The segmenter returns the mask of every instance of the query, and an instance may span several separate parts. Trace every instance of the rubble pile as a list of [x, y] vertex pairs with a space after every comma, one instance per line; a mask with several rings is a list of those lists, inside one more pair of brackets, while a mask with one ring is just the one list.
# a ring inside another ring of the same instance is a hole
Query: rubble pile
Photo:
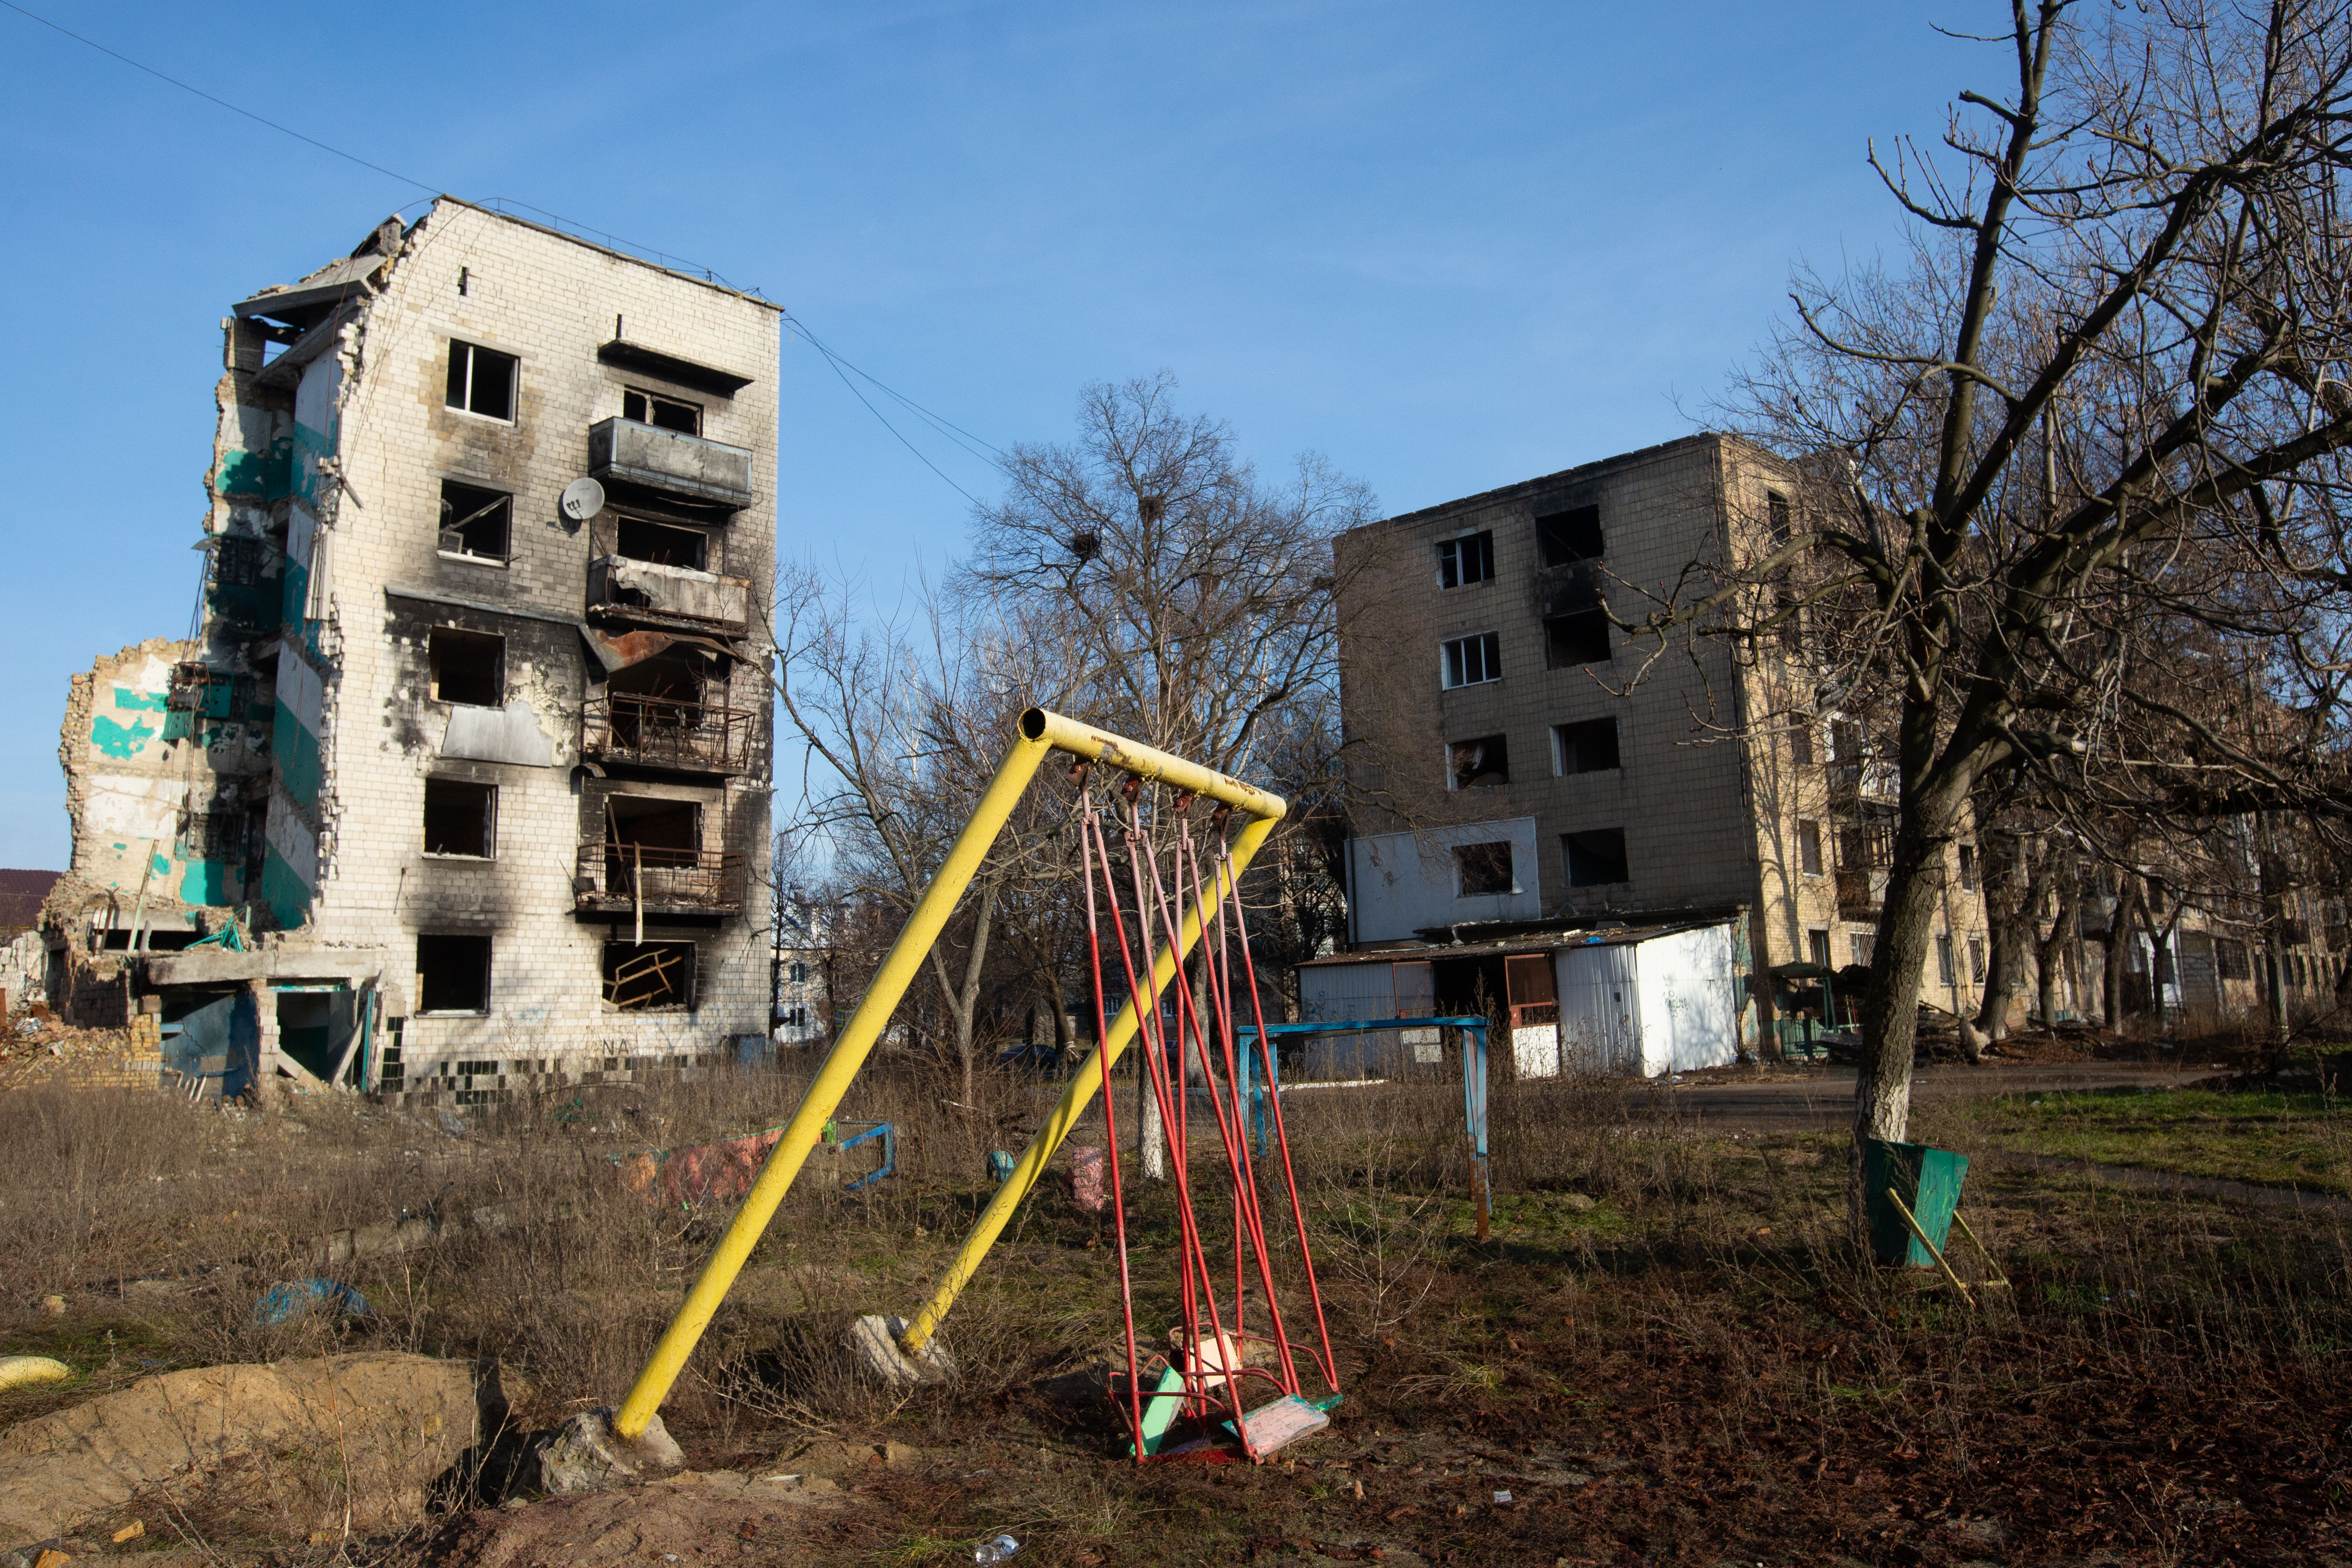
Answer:
[[39, 1014], [9, 1019], [0, 1028], [0, 1090], [46, 1088], [155, 1089], [164, 1080], [164, 1068], [157, 1020], [148, 1014], [135, 1017], [131, 1026], [123, 1029], [79, 1029], [61, 1025], [40, 1009]]

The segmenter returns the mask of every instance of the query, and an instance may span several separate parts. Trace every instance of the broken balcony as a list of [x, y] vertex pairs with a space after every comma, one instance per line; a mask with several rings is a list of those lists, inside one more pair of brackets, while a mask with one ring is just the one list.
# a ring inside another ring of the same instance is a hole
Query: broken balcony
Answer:
[[752, 505], [751, 451], [682, 432], [617, 417], [592, 424], [589, 434], [589, 473], [595, 479], [738, 510]]
[[1876, 921], [1882, 912], [1886, 873], [1882, 869], [1839, 869], [1835, 875], [1836, 901], [1839, 920], [1848, 921]]
[[582, 752], [606, 761], [679, 772], [710, 774], [740, 774], [748, 768], [753, 731], [752, 714], [747, 710], [684, 700], [666, 696], [617, 692], [589, 700], [583, 711]]
[[751, 582], [746, 578], [721, 575], [688, 567], [657, 564], [618, 555], [606, 555], [591, 562], [586, 605], [593, 616], [680, 629], [741, 635], [749, 625]]
[[581, 846], [575, 879], [575, 911], [582, 914], [627, 918], [640, 912], [648, 917], [706, 916], [740, 914], [744, 905], [744, 861], [742, 856], [707, 850], [656, 848], [637, 844], [605, 841]]

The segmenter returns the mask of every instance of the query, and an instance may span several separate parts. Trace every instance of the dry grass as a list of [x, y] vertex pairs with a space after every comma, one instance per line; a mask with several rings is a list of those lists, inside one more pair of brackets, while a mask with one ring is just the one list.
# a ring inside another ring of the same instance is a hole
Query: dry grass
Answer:
[[[820, 1157], [803, 1178], [665, 1414], [700, 1463], [753, 1464], [820, 1436], [927, 1444], [964, 1467], [918, 1495], [892, 1482], [831, 1539], [829, 1560], [923, 1562], [973, 1520], [1030, 1520], [1040, 1562], [1190, 1560], [1315, 1532], [1459, 1561], [1714, 1561], [1732, 1555], [1956, 1563], [1990, 1554], [1968, 1521], [1993, 1516], [2020, 1550], [2075, 1561], [2104, 1543], [2147, 1560], [2305, 1561], [2344, 1506], [2352, 1273], [2342, 1210], [2259, 1211], [1993, 1164], [1971, 1173], [1969, 1206], [2014, 1284], [1972, 1311], [1934, 1281], [1869, 1266], [1843, 1239], [1843, 1150], [1825, 1136], [1722, 1141], [1642, 1114], [1628, 1086], [1578, 1081], [1497, 1086], [1493, 1101], [1495, 1238], [1474, 1244], [1459, 1088], [1440, 1079], [1292, 1096], [1289, 1124], [1348, 1396], [1339, 1425], [1297, 1470], [1225, 1480], [1206, 1472], [1120, 1468], [1108, 1409], [1053, 1403], [1037, 1385], [1114, 1342], [1121, 1322], [1108, 1231], [1050, 1181], [1032, 1200], [950, 1321], [963, 1382], [905, 1401], [857, 1382], [826, 1352], [828, 1322], [916, 1302], [988, 1195], [986, 1151], [1018, 1147], [1052, 1087], [1004, 1079], [980, 1109], [953, 1106], [910, 1077], [863, 1079], [848, 1111], [899, 1123], [899, 1175], [852, 1195]], [[12, 1315], [0, 1348], [60, 1353], [85, 1375], [77, 1388], [0, 1398], [4, 1422], [163, 1366], [295, 1356], [353, 1342], [501, 1361], [527, 1379], [534, 1420], [617, 1397], [698, 1270], [724, 1215], [648, 1205], [625, 1191], [611, 1155], [738, 1133], [782, 1121], [799, 1090], [786, 1076], [754, 1074], [507, 1107], [459, 1137], [421, 1120], [332, 1100], [240, 1118], [153, 1097], [28, 1093], [0, 1098], [0, 1137], [19, 1175], [0, 1191], [0, 1293]], [[1171, 1316], [1173, 1216], [1165, 1188], [1131, 1184], [1139, 1326], [1156, 1337]], [[252, 1303], [275, 1280], [320, 1275], [348, 1281], [374, 1304], [369, 1320], [257, 1324]], [[406, 1217], [427, 1220], [413, 1245], [328, 1262], [329, 1237]], [[1286, 1304], [1301, 1300], [1295, 1241], [1278, 1247]], [[1487, 1494], [1508, 1486], [1540, 1505], [1496, 1510]], [[1053, 1465], [972, 1458], [1008, 1446]]]

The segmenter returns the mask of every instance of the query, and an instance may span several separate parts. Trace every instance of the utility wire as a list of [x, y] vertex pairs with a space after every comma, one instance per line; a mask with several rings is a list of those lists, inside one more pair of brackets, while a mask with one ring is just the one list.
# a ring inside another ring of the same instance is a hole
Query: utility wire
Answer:
[[[129, 57], [10, 0], [0, 0], [1, 7], [177, 89], [338, 158], [436, 195], [447, 188], [394, 171], [257, 113]], [[1002, 450], [937, 415], [834, 353], [796, 317], [786, 316], [826, 361], [851, 393], [910, 453], [975, 506], [983, 504], [916, 447], [866, 396], [849, 378], [853, 372], [955, 442], [969, 454], [1003, 469]], [[678, 263], [713, 281], [724, 283], [712, 269], [689, 263], [510, 198], [499, 198], [501, 205], [513, 205], [614, 242], [617, 247], [661, 258], [665, 263]]]
[[349, 162], [428, 192], [436, 192], [440, 188], [389, 169], [268, 119], [140, 62], [8, 0], [0, 0], [0, 5], [142, 72], [225, 109]]
[[[861, 377], [953, 439], [982, 461], [1002, 468], [1003, 450], [921, 405], [835, 353], [815, 336], [803, 319], [787, 312], [786, 319], [825, 357]], [[971, 449], [974, 444], [985, 452]]]

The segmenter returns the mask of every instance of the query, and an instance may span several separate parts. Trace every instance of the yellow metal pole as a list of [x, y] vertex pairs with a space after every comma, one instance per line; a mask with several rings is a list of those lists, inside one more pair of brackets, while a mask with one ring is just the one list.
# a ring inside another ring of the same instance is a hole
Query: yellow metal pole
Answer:
[[698, 1279], [628, 1393], [613, 1421], [614, 1431], [632, 1440], [644, 1433], [803, 1163], [1032, 778], [1052, 747], [1024, 716], [1021, 736], [1011, 748], [955, 844], [911, 914], [856, 1010], [840, 1035]]
[[[901, 1348], [911, 1357], [927, 1344], [988, 1251], [1043, 1173], [1045, 1165], [1096, 1093], [1102, 1089], [1107, 1074], [1139, 1027], [1138, 998], [1130, 997], [1108, 1027], [1107, 1037], [1081, 1068], [1002, 1187], [981, 1215], [935, 1290], [900, 1339]], [[1207, 909], [1196, 908], [1185, 917], [1173, 949], [1163, 948], [1153, 967], [1149, 994], [1155, 1000], [1173, 979], [1182, 960], [1200, 938], [1205, 916], [1223, 900], [1225, 879], [1219, 877]], [[1280, 798], [1250, 792], [1273, 804], [1274, 815], [1254, 818], [1237, 837], [1232, 851], [1232, 879], [1235, 883], [1286, 808]]]

